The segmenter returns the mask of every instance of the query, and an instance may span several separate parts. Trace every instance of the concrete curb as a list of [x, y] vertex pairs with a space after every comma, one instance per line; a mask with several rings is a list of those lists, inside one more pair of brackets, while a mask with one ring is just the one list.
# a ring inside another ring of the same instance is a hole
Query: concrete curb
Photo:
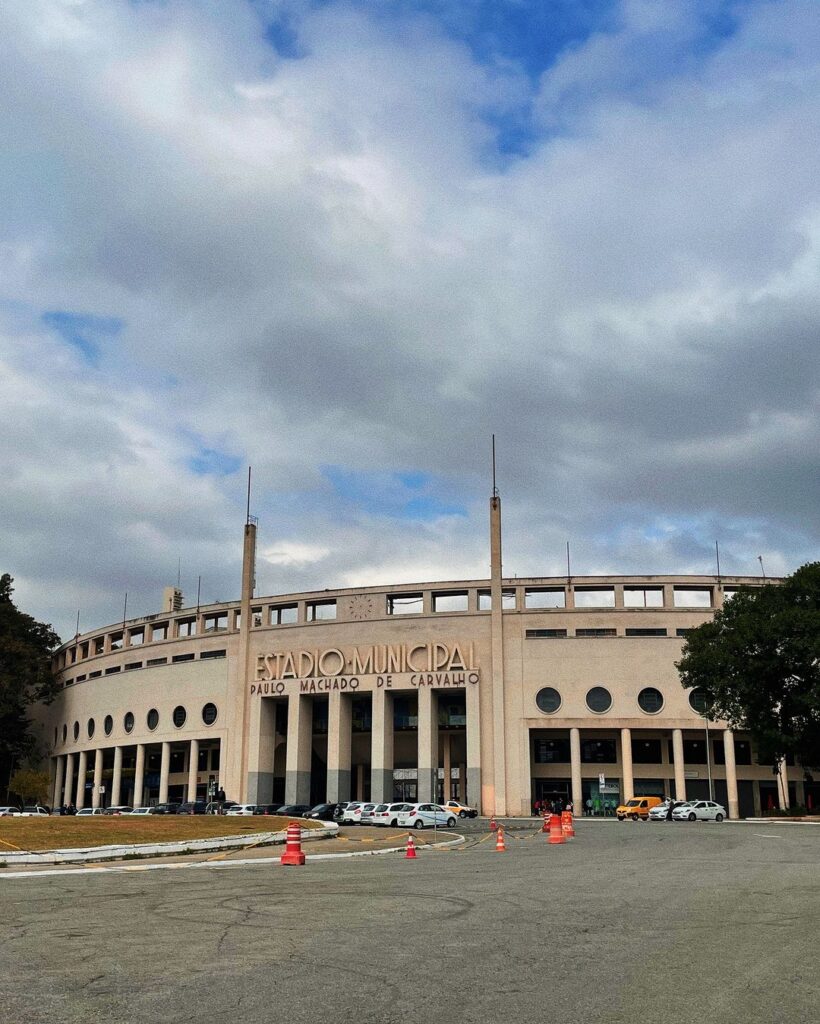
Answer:
[[[252, 846], [271, 846], [285, 843], [286, 831], [256, 833], [250, 835], [232, 836], [148, 844], [127, 844], [36, 852], [0, 852], [0, 861], [11, 867], [20, 864], [64, 864], [118, 860], [134, 856], [143, 857], [215, 852]], [[303, 842], [334, 838], [340, 829], [335, 823], [319, 822], [321, 829], [301, 830]]]

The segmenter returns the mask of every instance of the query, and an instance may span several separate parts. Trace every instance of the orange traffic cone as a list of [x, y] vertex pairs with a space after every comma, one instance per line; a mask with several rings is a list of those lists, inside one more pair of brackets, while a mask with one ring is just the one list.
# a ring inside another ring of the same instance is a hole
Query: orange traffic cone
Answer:
[[498, 825], [495, 818], [494, 813], [491, 818], [490, 824], [489, 826], [491, 831], [494, 832], [498, 829]]
[[412, 835], [409, 835], [404, 859], [417, 859], [417, 855], [416, 850], [415, 843]]
[[496, 833], [497, 837], [496, 846], [496, 852], [506, 852], [506, 847], [504, 837], [504, 831], [503, 826], [499, 826]]
[[573, 825], [573, 816], [571, 811], [566, 810], [562, 812], [561, 819], [562, 830], [564, 835], [567, 839], [575, 837], [575, 831]]
[[549, 845], [564, 844], [566, 841], [563, 832], [560, 818], [557, 814], [553, 814], [550, 819], [550, 830], [549, 837], [547, 841]]
[[291, 822], [288, 826], [286, 837], [286, 848], [284, 853], [281, 858], [281, 864], [286, 865], [304, 865], [306, 858], [304, 853], [301, 848], [301, 829], [298, 823]]

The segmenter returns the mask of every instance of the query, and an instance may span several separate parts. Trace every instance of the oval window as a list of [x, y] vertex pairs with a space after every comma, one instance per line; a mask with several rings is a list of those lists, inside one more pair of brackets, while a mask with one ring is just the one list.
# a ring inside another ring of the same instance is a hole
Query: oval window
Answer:
[[63, 725], [62, 733], [62, 737], [63, 743], [65, 743], [67, 739], [68, 730], [66, 724]]
[[159, 714], [157, 710], [152, 708], [149, 711], [146, 718], [147, 724], [149, 730], [155, 730], [159, 722]]
[[202, 710], [202, 714], [203, 722], [207, 725], [211, 725], [216, 721], [217, 715], [217, 708], [215, 704], [211, 703], [207, 703]]
[[113, 718], [111, 715], [107, 715], [104, 720], [104, 730], [106, 735], [110, 735], [113, 729]]
[[124, 728], [126, 733], [131, 733], [134, 727], [135, 721], [134, 714], [130, 711], [125, 714], [124, 719]]
[[182, 706], [177, 706], [173, 712], [172, 719], [175, 727], [180, 728], [184, 725], [187, 717], [186, 709]]
[[95, 721], [92, 717], [88, 720], [87, 727], [88, 737], [91, 738], [93, 737], [95, 730]]
[[649, 714], [655, 714], [661, 711], [663, 707], [664, 701], [662, 693], [656, 688], [652, 687], [646, 687], [639, 692], [638, 699], [639, 708]]
[[700, 715], [704, 715], [706, 711], [706, 700], [705, 696], [701, 690], [696, 688], [689, 692], [689, 702], [692, 709]]
[[560, 694], [557, 690], [551, 687], [544, 687], [538, 691], [535, 699], [538, 709], [545, 714], [551, 714], [556, 712], [560, 708], [562, 701]]
[[605, 687], [597, 686], [590, 689], [586, 696], [586, 704], [590, 711], [597, 713], [605, 713], [612, 707], [612, 697], [609, 691]]
[[78, 739], [80, 730], [79, 723], [75, 721], [73, 728], [73, 734], [75, 742]]

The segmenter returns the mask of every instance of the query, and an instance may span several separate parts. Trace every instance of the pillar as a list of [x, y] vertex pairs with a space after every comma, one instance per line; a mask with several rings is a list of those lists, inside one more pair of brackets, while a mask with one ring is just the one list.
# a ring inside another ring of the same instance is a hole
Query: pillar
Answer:
[[[261, 804], [271, 803], [273, 799], [274, 767], [276, 740], [276, 715], [277, 703], [272, 699], [264, 697], [255, 697], [249, 711], [249, 735], [247, 739], [247, 774], [245, 791], [248, 803]], [[188, 788], [191, 783], [189, 770]]]
[[78, 758], [78, 772], [76, 788], [75, 804], [78, 810], [84, 807], [86, 774], [87, 774], [87, 751], [80, 751]]
[[293, 692], [288, 699], [288, 722], [285, 787], [285, 804], [308, 804], [310, 800], [311, 762], [312, 748], [312, 699]]
[[632, 798], [634, 794], [633, 767], [631, 741], [631, 730], [628, 728], [621, 728], [621, 735], [622, 786], [623, 788], [622, 801]]
[[777, 782], [778, 800], [779, 809], [783, 811], [787, 811], [789, 806], [788, 777], [788, 768], [784, 757], [778, 764]]
[[356, 781], [356, 794], [354, 799], [361, 802], [364, 798], [364, 769], [365, 767], [363, 763], [357, 764]]
[[63, 804], [68, 805], [73, 804], [73, 789], [72, 791], [73, 779], [74, 755], [70, 752], [66, 757], [64, 788]]
[[451, 799], [451, 774], [452, 768], [451, 741], [452, 737], [449, 732], [443, 737], [443, 791], [442, 798], [445, 803]]
[[[329, 803], [351, 800], [351, 755], [352, 733], [352, 700], [338, 691], [331, 691], [329, 695], [328, 724], [327, 771], [327, 791], [326, 798]], [[392, 797], [392, 751], [391, 754], [391, 788], [387, 799]], [[391, 740], [392, 738], [392, 720], [391, 722]]]
[[675, 799], [682, 801], [686, 799], [686, 784], [684, 763], [683, 742], [682, 729], [674, 729], [672, 732], [675, 790]]
[[570, 728], [570, 737], [571, 777], [573, 812], [576, 816], [582, 815], [583, 810], [581, 755], [580, 728]]
[[114, 806], [121, 804], [122, 761], [123, 763], [123, 750], [122, 746], [115, 746], [111, 795], [111, 805]]
[[438, 739], [437, 702], [432, 687], [425, 686], [418, 689], [418, 727], [417, 731], [418, 753], [417, 757], [418, 777], [418, 796], [419, 802], [435, 801], [438, 766]]
[[53, 808], [58, 808], [62, 802], [64, 781], [65, 759], [64, 755], [56, 757], [55, 777], [52, 802]]
[[136, 748], [134, 787], [133, 802], [135, 806], [143, 806], [144, 790], [145, 750], [145, 744], [138, 744]]
[[170, 763], [170, 742], [166, 741], [162, 743], [161, 754], [160, 779], [159, 792], [159, 803], [168, 803], [168, 787]]
[[483, 813], [482, 806], [481, 739], [480, 698], [479, 683], [466, 683], [466, 765], [460, 768], [461, 801], [476, 808], [479, 814]]
[[95, 755], [92, 796], [92, 807], [97, 808], [104, 805], [103, 794], [99, 793], [102, 785], [103, 771], [103, 749], [96, 749]]
[[495, 805], [491, 811], [503, 816], [507, 814], [506, 783], [505, 683], [504, 673], [503, 601], [501, 511], [501, 501], [495, 489], [490, 502], [491, 593], [491, 670], [490, 679], [492, 703], [492, 751], [494, 798]]
[[733, 731], [726, 729], [723, 736], [725, 769], [727, 789], [728, 815], [730, 819], [735, 819], [740, 817], [735, 753]]
[[199, 748], [199, 741], [196, 739], [191, 739], [189, 747], [188, 776], [187, 787], [187, 800], [191, 802], [195, 801], [197, 797], [198, 762]]
[[394, 738], [393, 695], [383, 687], [377, 687], [372, 696], [371, 769], [371, 800], [375, 802], [392, 802], [394, 793], [393, 784]]

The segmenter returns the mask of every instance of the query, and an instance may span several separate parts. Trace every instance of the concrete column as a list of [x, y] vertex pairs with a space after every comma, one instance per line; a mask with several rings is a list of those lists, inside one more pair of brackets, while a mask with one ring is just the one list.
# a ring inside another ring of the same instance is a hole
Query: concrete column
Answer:
[[503, 577], [501, 518], [501, 499], [495, 492], [490, 501], [491, 594], [491, 677], [482, 684], [490, 683], [492, 702], [492, 778], [494, 790], [494, 807], [490, 810], [502, 816], [507, 814], [506, 785], [506, 741], [503, 616], [502, 611]]
[[80, 751], [78, 758], [78, 772], [75, 799], [75, 804], [78, 810], [84, 807], [86, 774], [87, 774], [87, 751]]
[[683, 737], [681, 729], [673, 729], [672, 734], [675, 787], [675, 799], [683, 801], [686, 800], [686, 785], [683, 746]]
[[[196, 739], [191, 739], [189, 747], [189, 759], [187, 789], [187, 801], [196, 801], [197, 791], [198, 761], [199, 747], [199, 741]], [[261, 803], [263, 801], [253, 801]]]
[[784, 811], [788, 809], [789, 805], [788, 780], [788, 768], [784, 757], [778, 764], [777, 785], [779, 809]]
[[622, 727], [621, 732], [622, 788], [623, 786], [622, 799], [624, 801], [634, 796], [633, 767], [631, 741], [631, 729]]
[[276, 701], [265, 697], [256, 697], [249, 708], [249, 735], [247, 739], [247, 765], [248, 769], [245, 790], [248, 803], [265, 804], [271, 803], [273, 799], [275, 746], [276, 744]]
[[285, 804], [309, 804], [310, 798], [312, 740], [312, 700], [295, 692], [288, 697], [288, 726], [286, 760]]
[[351, 797], [352, 700], [338, 691], [331, 691], [329, 695], [328, 726], [327, 779], [327, 791], [326, 798], [328, 802], [349, 801]]
[[93, 779], [92, 800], [92, 807], [97, 808], [104, 804], [100, 790], [102, 785], [103, 761], [103, 750], [98, 748], [95, 752], [95, 758]]
[[467, 762], [465, 766], [460, 766], [461, 799], [464, 803], [477, 808], [481, 815], [482, 812], [481, 737], [480, 701], [479, 683], [466, 685], [466, 740]]
[[571, 775], [573, 813], [579, 817], [583, 812], [581, 753], [580, 728], [571, 728], [570, 735]]
[[67, 805], [73, 803], [73, 777], [74, 755], [70, 753], [66, 755], [63, 803]]
[[437, 777], [438, 761], [438, 740], [437, 701], [432, 688], [425, 686], [418, 689], [418, 726], [417, 730], [418, 752], [417, 758], [418, 776], [418, 790], [419, 802], [435, 801], [436, 796], [434, 784], [433, 771]]
[[144, 781], [145, 759], [146, 748], [144, 744], [137, 744], [136, 749], [134, 788], [133, 801], [135, 806], [142, 806], [144, 794]]
[[115, 806], [121, 804], [121, 790], [122, 772], [123, 750], [122, 746], [115, 746], [111, 795], [111, 805]]
[[443, 738], [443, 801], [445, 802], [451, 799], [451, 773], [452, 769], [451, 742], [452, 736], [448, 732]]
[[728, 805], [727, 810], [729, 818], [736, 819], [740, 817], [735, 753], [733, 732], [727, 728], [723, 735], [725, 767]]
[[393, 694], [383, 687], [377, 687], [372, 696], [371, 769], [371, 800], [379, 802], [390, 802], [393, 798], [394, 735], [394, 723]]
[[159, 803], [166, 803], [168, 800], [168, 786], [170, 763], [170, 742], [166, 741], [162, 743], [161, 754], [160, 780], [159, 791]]
[[354, 799], [361, 801], [364, 797], [364, 764], [360, 762], [357, 766], [356, 779], [356, 794]]
[[57, 808], [62, 804], [62, 799], [64, 782], [65, 760], [64, 756], [60, 756], [56, 757], [55, 774], [52, 803], [53, 808]]

